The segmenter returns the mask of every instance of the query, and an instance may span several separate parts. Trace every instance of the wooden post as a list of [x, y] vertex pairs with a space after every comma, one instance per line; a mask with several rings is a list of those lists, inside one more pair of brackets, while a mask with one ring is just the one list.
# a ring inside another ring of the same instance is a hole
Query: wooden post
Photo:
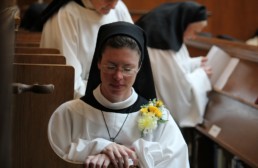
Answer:
[[11, 94], [12, 70], [12, 61], [14, 53], [14, 28], [15, 24], [14, 17], [16, 11], [17, 13], [17, 7], [15, 7], [15, 0], [1, 0], [0, 5], [0, 54], [1, 52], [0, 61], [0, 74], [1, 78], [0, 87], [0, 150], [0, 159], [1, 167], [10, 168], [12, 160], [11, 156], [12, 128], [11, 130], [12, 125]]

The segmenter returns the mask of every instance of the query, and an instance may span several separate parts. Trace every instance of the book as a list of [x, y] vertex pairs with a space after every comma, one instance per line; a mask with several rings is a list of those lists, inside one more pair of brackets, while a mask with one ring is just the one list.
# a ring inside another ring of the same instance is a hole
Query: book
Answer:
[[239, 62], [239, 58], [235, 58], [230, 56], [230, 55], [220, 48], [216, 46], [212, 46], [207, 55], [208, 58], [207, 65], [211, 67], [212, 69], [212, 74], [210, 79], [211, 83], [214, 88], [222, 90], [230, 76], [236, 67]]

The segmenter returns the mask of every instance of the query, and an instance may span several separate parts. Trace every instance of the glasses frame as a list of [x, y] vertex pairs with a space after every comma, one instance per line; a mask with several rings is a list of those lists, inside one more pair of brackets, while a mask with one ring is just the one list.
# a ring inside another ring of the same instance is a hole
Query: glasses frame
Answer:
[[123, 75], [124, 76], [132, 76], [138, 73], [138, 72], [140, 68], [127, 67], [128, 66], [124, 67], [118, 66], [114, 64], [103, 64], [105, 65], [101, 65], [101, 69], [104, 73], [109, 74], [111, 75], [116, 73], [119, 70]]

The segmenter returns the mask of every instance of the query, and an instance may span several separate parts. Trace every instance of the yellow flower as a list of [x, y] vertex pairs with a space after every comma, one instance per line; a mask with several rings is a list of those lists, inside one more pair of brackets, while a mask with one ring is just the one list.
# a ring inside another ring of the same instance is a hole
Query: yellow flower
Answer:
[[163, 102], [161, 100], [157, 100], [159, 101], [156, 101], [156, 106], [159, 107], [163, 106]]
[[149, 112], [151, 112], [155, 114], [158, 118], [161, 118], [162, 117], [162, 113], [159, 109], [158, 107], [154, 106], [150, 105], [152, 106], [149, 106]]
[[155, 110], [155, 115], [159, 118], [161, 118], [163, 113], [159, 110], [157, 110], [156, 112]]
[[151, 115], [146, 114], [146, 115], [143, 116], [145, 117], [141, 117], [138, 121], [138, 124], [140, 131], [144, 131], [144, 129], [147, 133], [148, 132], [156, 128], [157, 124], [157, 119]]
[[140, 110], [141, 114], [141, 115], [138, 121], [138, 127], [142, 134], [142, 136], [146, 134], [151, 133], [157, 127], [158, 123], [164, 123], [167, 121], [162, 119], [164, 107], [163, 101], [154, 99], [154, 100], [148, 102], [150, 103], [147, 104], [142, 106]]
[[148, 108], [147, 107], [143, 107], [143, 109], [142, 107], [140, 111], [143, 113], [147, 113], [148, 112]]

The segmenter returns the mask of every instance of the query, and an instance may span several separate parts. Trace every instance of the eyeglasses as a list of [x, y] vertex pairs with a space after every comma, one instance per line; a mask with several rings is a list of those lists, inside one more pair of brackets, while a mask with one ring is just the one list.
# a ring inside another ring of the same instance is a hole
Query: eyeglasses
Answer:
[[119, 68], [119, 72], [120, 71], [122, 72], [123, 76], [130, 76], [135, 75], [138, 71], [138, 69], [130, 67], [121, 67], [121, 68], [116, 65], [110, 64], [106, 64], [108, 65], [102, 65], [101, 68], [104, 73], [110, 74], [114, 74]]

